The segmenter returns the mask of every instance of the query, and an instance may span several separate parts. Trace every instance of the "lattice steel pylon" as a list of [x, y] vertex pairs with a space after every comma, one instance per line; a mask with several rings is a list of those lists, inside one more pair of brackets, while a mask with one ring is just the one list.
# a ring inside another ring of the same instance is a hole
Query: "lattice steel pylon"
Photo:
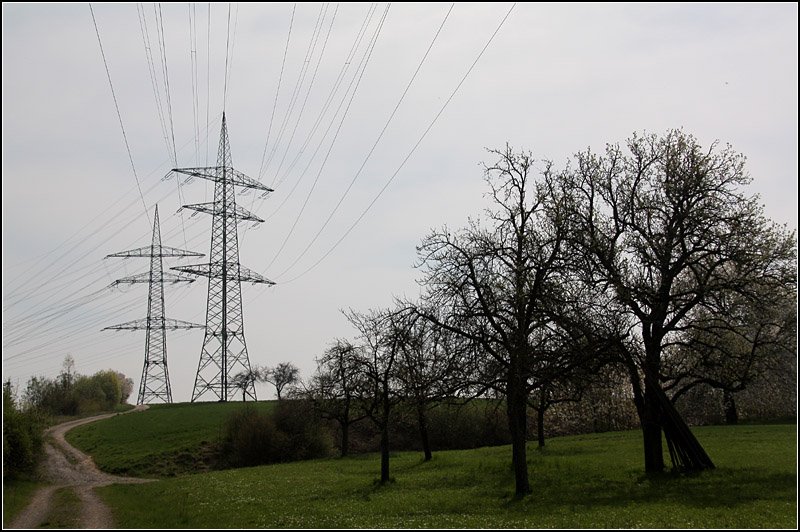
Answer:
[[149, 246], [112, 254], [105, 257], [150, 257], [150, 271], [117, 280], [112, 285], [122, 284], [149, 283], [147, 318], [123, 323], [107, 327], [102, 330], [146, 330], [145, 357], [137, 404], [144, 404], [158, 400], [168, 403], [172, 403], [172, 398], [167, 361], [166, 330], [203, 328], [203, 325], [173, 319], [165, 318], [164, 283], [195, 282], [194, 278], [186, 277], [163, 271], [163, 257], [199, 257], [203, 254], [160, 245], [161, 240], [158, 210], [156, 205], [155, 210], [152, 240]]
[[[265, 194], [270, 193], [272, 189], [234, 169], [232, 163], [225, 116], [223, 111], [217, 165], [212, 167], [176, 168], [171, 171], [214, 181], [214, 202], [189, 205], [183, 207], [213, 215], [209, 263], [203, 264], [173, 267], [177, 271], [209, 277], [205, 336], [200, 356], [192, 397], [192, 403], [207, 393], [214, 394], [220, 402], [226, 402], [233, 393], [229, 390], [232, 378], [238, 373], [250, 373], [251, 368], [245, 339], [241, 292], [241, 281], [268, 284], [275, 283], [240, 265], [237, 226], [238, 221], [264, 221], [236, 204], [236, 186], [260, 190]], [[243, 392], [243, 396], [250, 396], [253, 400], [257, 400], [254, 383], [250, 380]]]

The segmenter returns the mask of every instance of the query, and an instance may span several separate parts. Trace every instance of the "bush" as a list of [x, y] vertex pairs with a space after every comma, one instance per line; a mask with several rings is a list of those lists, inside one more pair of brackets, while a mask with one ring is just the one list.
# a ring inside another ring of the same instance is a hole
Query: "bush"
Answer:
[[288, 440], [289, 445], [284, 454], [288, 460], [303, 460], [331, 456], [334, 447], [332, 435], [315, 411], [312, 402], [304, 400], [282, 400], [277, 403], [273, 415], [277, 429], [285, 435]]
[[11, 390], [10, 384], [6, 383], [3, 388], [3, 478], [32, 473], [42, 454], [42, 433], [44, 425], [43, 420], [33, 412], [21, 412], [16, 405]]
[[249, 406], [245, 406], [229, 415], [225, 423], [221, 448], [222, 455], [221, 464], [231, 467], [240, 467], [325, 457], [331, 455], [333, 447], [330, 434], [321, 424], [310, 405], [303, 401], [282, 400], [272, 413], [264, 413]]
[[66, 369], [53, 379], [38, 377], [32, 377], [28, 382], [23, 399], [28, 409], [34, 409], [44, 414], [55, 416], [70, 416], [112, 410], [126, 400], [132, 388], [132, 381], [120, 373], [110, 370], [100, 371], [91, 376], [78, 375], [72, 371], [72, 364], [69, 358], [65, 364]]

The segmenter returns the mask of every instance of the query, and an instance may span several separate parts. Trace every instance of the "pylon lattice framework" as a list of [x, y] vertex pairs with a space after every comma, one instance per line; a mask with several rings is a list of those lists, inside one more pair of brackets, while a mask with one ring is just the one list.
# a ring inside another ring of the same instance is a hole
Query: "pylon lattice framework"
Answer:
[[194, 282], [195, 279], [163, 271], [163, 257], [198, 257], [204, 254], [160, 245], [161, 239], [157, 204], [155, 210], [152, 240], [150, 246], [111, 254], [106, 257], [119, 257], [123, 258], [138, 257], [150, 257], [150, 272], [117, 280], [111, 285], [142, 283], [149, 283], [147, 318], [128, 322], [104, 328], [104, 330], [146, 330], [145, 358], [137, 401], [138, 405], [158, 400], [168, 403], [172, 402], [171, 388], [167, 362], [166, 330], [201, 328], [205, 326], [184, 321], [165, 318], [164, 283]]
[[[207, 393], [215, 395], [219, 401], [225, 402], [234, 394], [230, 391], [232, 379], [238, 373], [251, 374], [251, 368], [245, 339], [241, 292], [241, 281], [268, 284], [275, 283], [240, 265], [237, 224], [240, 220], [259, 223], [264, 221], [236, 204], [236, 186], [260, 190], [265, 194], [270, 193], [272, 189], [234, 169], [232, 163], [225, 114], [223, 113], [217, 164], [213, 167], [177, 168], [171, 171], [214, 181], [214, 202], [189, 205], [183, 207], [213, 215], [209, 263], [172, 268], [182, 272], [209, 277], [205, 336], [200, 356], [192, 397], [192, 403]], [[241, 394], [256, 400], [255, 384], [251, 379], [247, 379]]]

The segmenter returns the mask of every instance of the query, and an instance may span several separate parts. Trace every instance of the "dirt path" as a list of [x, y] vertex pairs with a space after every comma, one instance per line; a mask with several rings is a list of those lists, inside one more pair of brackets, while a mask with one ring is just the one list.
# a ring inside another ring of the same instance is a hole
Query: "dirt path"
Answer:
[[[63, 487], [72, 487], [81, 501], [80, 515], [78, 520], [80, 528], [113, 528], [114, 524], [111, 511], [94, 492], [93, 488], [118, 483], [143, 483], [151, 480], [137, 478], [113, 476], [99, 470], [90, 457], [67, 443], [65, 439], [66, 432], [75, 427], [118, 415], [113, 413], [100, 415], [64, 423], [52, 427], [45, 432], [45, 458], [41, 468], [42, 479], [51, 484], [36, 492], [28, 506], [12, 521], [9, 528], [33, 528], [41, 524], [46, 520], [52, 509], [52, 496], [56, 489]], [[148, 405], [140, 405], [126, 413], [138, 412], [146, 409]]]

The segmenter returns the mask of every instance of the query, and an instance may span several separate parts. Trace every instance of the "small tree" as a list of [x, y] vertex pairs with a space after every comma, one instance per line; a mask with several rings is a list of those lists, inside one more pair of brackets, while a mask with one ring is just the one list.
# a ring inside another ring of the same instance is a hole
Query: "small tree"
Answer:
[[357, 399], [360, 390], [364, 389], [364, 379], [358, 361], [358, 348], [348, 341], [337, 339], [317, 361], [317, 370], [304, 394], [313, 402], [315, 408], [323, 417], [336, 421], [341, 429], [340, 453], [343, 458], [349, 451], [349, 435], [351, 425], [365, 418], [366, 414], [362, 409], [358, 408]]
[[425, 315], [435, 315], [434, 309], [422, 310], [411, 305], [404, 305], [410, 311], [402, 312], [403, 305], [399, 309], [398, 320], [405, 333], [399, 345], [400, 351], [395, 373], [400, 386], [398, 392], [415, 413], [425, 462], [433, 459], [429, 435], [428, 420], [428, 413], [431, 408], [455, 393], [466, 384], [462, 353], [459, 337], [429, 320], [424, 319]]
[[666, 373], [674, 379], [666, 388], [671, 390], [673, 403], [694, 387], [704, 384], [722, 391], [726, 422], [733, 425], [739, 421], [734, 394], [745, 390], [750, 384], [776, 369], [785, 367], [782, 359], [796, 357], [797, 328], [796, 291], [793, 283], [785, 286], [772, 287], [764, 286], [749, 297], [740, 293], [731, 293], [713, 297], [695, 313], [690, 327], [665, 358]]
[[278, 400], [281, 400], [281, 394], [285, 387], [299, 382], [299, 369], [293, 364], [289, 362], [283, 362], [278, 364], [275, 368], [266, 368], [261, 375], [262, 380], [275, 386]]
[[355, 356], [353, 360], [357, 365], [363, 378], [363, 386], [359, 391], [359, 402], [369, 418], [380, 432], [381, 473], [380, 483], [384, 484], [390, 481], [389, 456], [389, 424], [394, 406], [402, 399], [398, 392], [399, 384], [396, 378], [395, 369], [402, 343], [405, 342], [405, 332], [397, 313], [373, 310], [366, 313], [361, 313], [351, 310], [344, 313], [350, 323], [358, 330], [361, 348], [353, 352]]
[[262, 379], [262, 370], [254, 367], [248, 370], [238, 373], [231, 379], [230, 384], [235, 389], [241, 390], [243, 402], [246, 402], [246, 396], [249, 390], [253, 389], [254, 383]]

